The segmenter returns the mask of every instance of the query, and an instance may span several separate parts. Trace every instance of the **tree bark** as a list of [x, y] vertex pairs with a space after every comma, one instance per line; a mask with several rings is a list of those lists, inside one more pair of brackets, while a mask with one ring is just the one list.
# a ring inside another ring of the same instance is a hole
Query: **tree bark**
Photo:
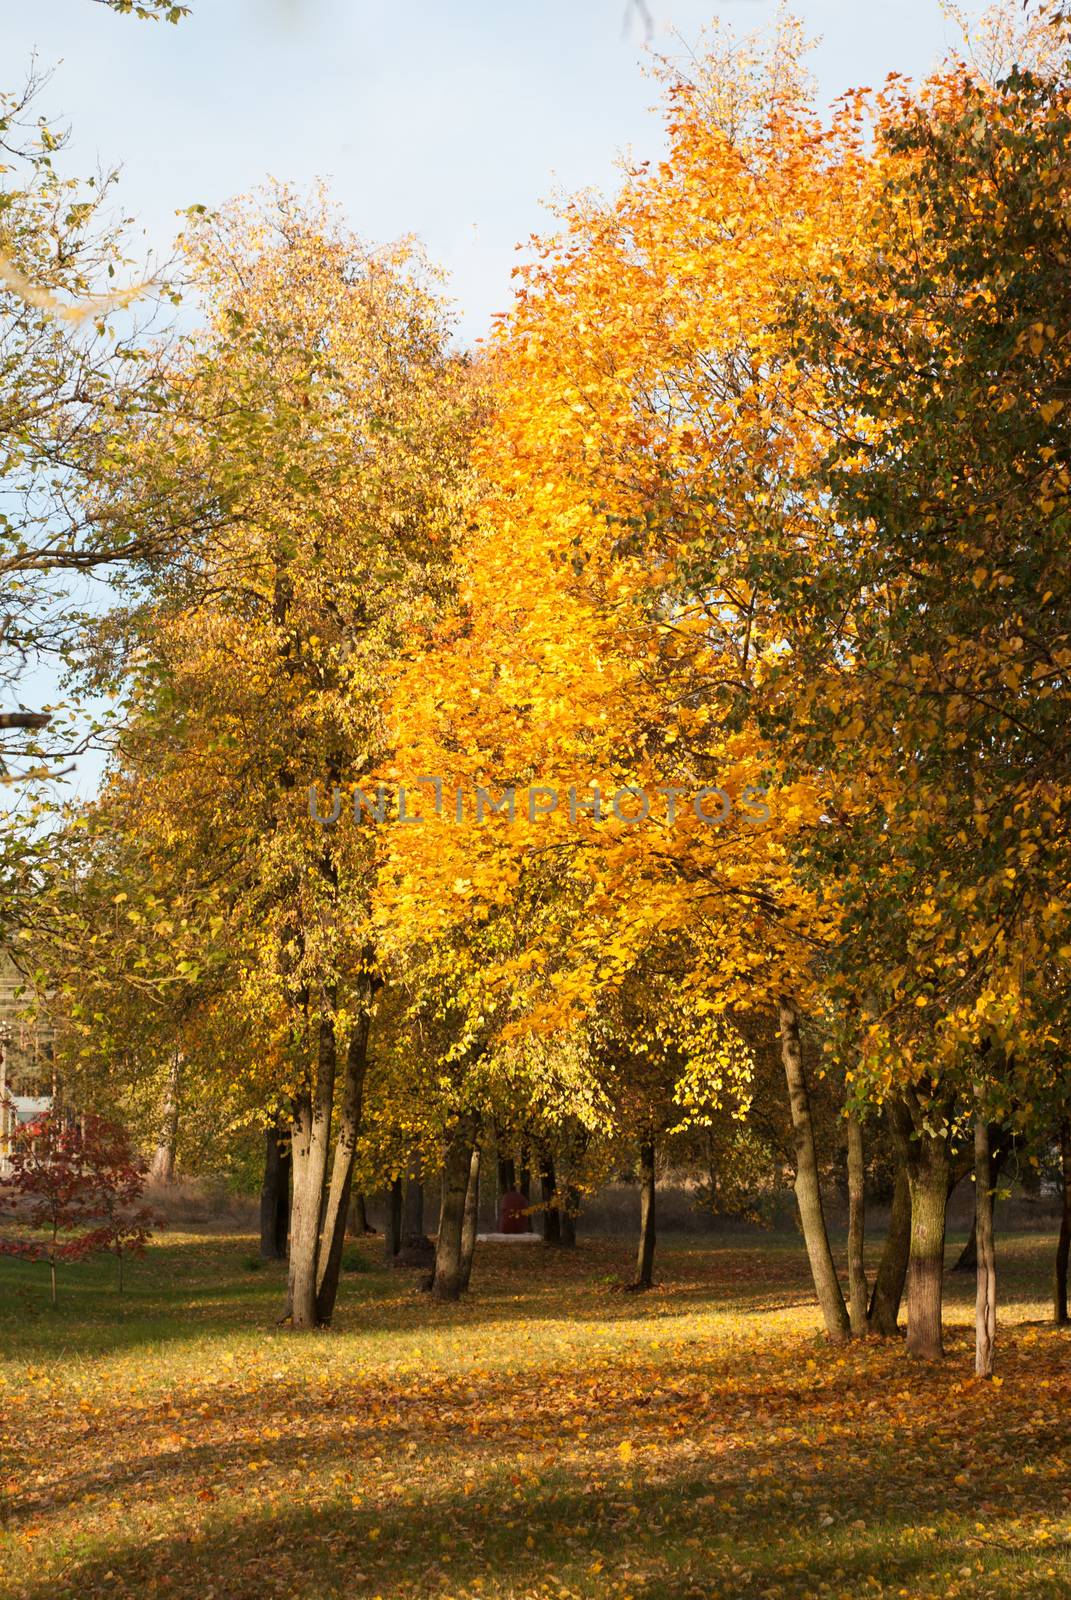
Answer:
[[500, 1207], [503, 1194], [514, 1191], [516, 1187], [516, 1164], [513, 1156], [504, 1156], [500, 1154], [497, 1158], [497, 1202]]
[[471, 1163], [476, 1131], [476, 1119], [472, 1113], [464, 1113], [458, 1118], [448, 1141], [443, 1163], [441, 1212], [431, 1293], [440, 1300], [457, 1301], [462, 1291], [462, 1235]]
[[574, 1184], [566, 1184], [563, 1189], [560, 1216], [560, 1243], [563, 1248], [575, 1248], [577, 1235], [577, 1220], [579, 1212], [579, 1192]]
[[424, 1191], [419, 1160], [415, 1158], [411, 1162], [405, 1180], [404, 1191], [402, 1231], [402, 1250], [425, 1246], [426, 1235], [424, 1213]]
[[[949, 1270], [953, 1272], [976, 1272], [978, 1261], [977, 1232], [977, 1213], [971, 1218], [971, 1227], [970, 1232], [960, 1254]], [[995, 1179], [996, 1161], [993, 1157], [992, 1165]]]
[[1068, 1324], [1068, 1268], [1071, 1251], [1071, 1120], [1064, 1120], [1061, 1129], [1062, 1200], [1061, 1224], [1056, 1254], [1054, 1284], [1054, 1321], [1061, 1326]]
[[[531, 1171], [529, 1163], [529, 1147], [526, 1141], [521, 1145], [518, 1179], [518, 1190], [523, 1196], [527, 1204], [531, 1205]], [[526, 1219], [526, 1231], [530, 1232], [534, 1231], [532, 1219], [529, 1214]]]
[[317, 1279], [320, 1211], [328, 1161], [336, 1066], [336, 1046], [332, 1018], [330, 1013], [319, 1020], [317, 1069], [313, 1086], [294, 1097], [292, 1130], [293, 1176], [289, 1286], [289, 1313], [294, 1328], [309, 1329], [317, 1325]]
[[461, 1292], [467, 1292], [470, 1282], [478, 1230], [479, 1215], [481, 1150], [478, 1140], [472, 1150], [464, 1205], [461, 1240], [460, 1279]]
[[560, 1214], [557, 1203], [557, 1190], [555, 1168], [553, 1158], [546, 1149], [540, 1151], [540, 1178], [542, 1206], [542, 1226], [544, 1243], [555, 1245], [560, 1244]]
[[342, 1262], [355, 1152], [360, 1129], [367, 1062], [370, 1016], [367, 1009], [362, 1008], [348, 1043], [342, 1102], [334, 1159], [320, 1245], [316, 1292], [316, 1311], [319, 1325], [329, 1325], [333, 1314]]
[[403, 1203], [401, 1178], [395, 1178], [389, 1186], [386, 1193], [386, 1211], [384, 1227], [384, 1260], [386, 1265], [393, 1265], [401, 1251]]
[[286, 1259], [289, 1222], [291, 1154], [284, 1130], [276, 1122], [265, 1129], [265, 1156], [264, 1173], [260, 1201], [260, 1253], [263, 1259]]
[[566, 1248], [575, 1248], [581, 1201], [578, 1179], [590, 1136], [586, 1128], [572, 1121], [568, 1127], [565, 1148], [567, 1171], [560, 1189], [560, 1244]]
[[943, 1358], [942, 1305], [946, 1218], [950, 1165], [946, 1136], [920, 1129], [911, 1142], [908, 1169], [911, 1200], [911, 1231], [907, 1286], [908, 1313], [907, 1352], [919, 1360], [934, 1361]]
[[653, 1140], [649, 1139], [640, 1145], [640, 1226], [637, 1259], [636, 1279], [633, 1287], [638, 1290], [650, 1290], [653, 1279], [653, 1263], [656, 1240], [656, 1152]]
[[992, 1377], [996, 1329], [996, 1275], [993, 1227], [993, 1178], [989, 1126], [980, 1108], [975, 1117], [975, 1217], [977, 1245], [976, 1306], [976, 1341], [975, 1372], [978, 1377]]
[[164, 1185], [171, 1184], [174, 1180], [183, 1057], [177, 1049], [173, 1054], [165, 1083], [158, 1140], [150, 1165], [150, 1178], [153, 1183]]
[[847, 1124], [848, 1178], [849, 1192], [848, 1262], [850, 1330], [855, 1337], [863, 1337], [868, 1330], [868, 1287], [864, 1256], [865, 1228], [865, 1162], [862, 1129], [858, 1114], [850, 1111]]
[[[1012, 1149], [1012, 1141], [1000, 1128], [991, 1128], [989, 1136], [990, 1145], [991, 1185], [994, 1192], [993, 1203], [995, 1212], [997, 1181]], [[977, 1246], [977, 1211], [972, 1221], [970, 1235], [951, 1270], [955, 1272], [976, 1272], [978, 1259]]]
[[351, 1197], [349, 1229], [354, 1236], [361, 1237], [374, 1234], [376, 1230], [371, 1227], [367, 1213], [366, 1196], [361, 1192], [354, 1192]]
[[850, 1330], [849, 1315], [831, 1251], [820, 1190], [818, 1165], [808, 1089], [802, 1055], [798, 1007], [792, 997], [782, 997], [778, 1004], [782, 1058], [786, 1080], [796, 1153], [795, 1192], [815, 1289], [829, 1338], [836, 1343], [848, 1338]]
[[884, 1337], [893, 1337], [897, 1334], [899, 1310], [903, 1296], [909, 1260], [911, 1232], [911, 1200], [906, 1163], [900, 1166], [897, 1174], [885, 1243], [876, 1276], [869, 1308], [869, 1322], [871, 1330]]

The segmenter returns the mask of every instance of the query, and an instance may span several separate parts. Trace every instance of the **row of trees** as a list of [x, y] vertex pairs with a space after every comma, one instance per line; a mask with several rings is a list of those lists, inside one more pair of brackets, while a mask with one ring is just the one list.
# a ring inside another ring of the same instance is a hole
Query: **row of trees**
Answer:
[[[443, 1194], [433, 1289], [451, 1299], [467, 1284], [480, 1149], [540, 1151], [546, 1201], [572, 1225], [586, 1186], [638, 1156], [646, 1201], [638, 1281], [651, 1279], [654, 1175], [661, 1154], [710, 1170], [729, 1206], [790, 1137], [801, 1223], [828, 1334], [894, 1331], [906, 1274], [910, 1351], [940, 1356], [946, 1199], [969, 1160], [978, 1198], [979, 1371], [992, 1364], [994, 1138], [1044, 1162], [1062, 1148], [1064, 1193], [1071, 1192], [1065, 1033], [1068, 926], [1068, 221], [1062, 193], [1071, 129], [1066, 32], [1058, 14], [998, 12], [973, 49], [917, 88], [895, 80], [818, 115], [793, 22], [762, 46], [715, 36], [687, 72], [665, 67], [668, 151], [660, 165], [626, 167], [616, 196], [573, 200], [538, 251], [485, 355], [460, 355], [434, 274], [411, 243], [377, 250], [350, 236], [325, 201], [281, 190], [189, 223], [180, 250], [206, 314], [197, 332], [124, 350], [102, 422], [71, 398], [62, 418], [90, 417], [77, 473], [78, 526], [123, 555], [123, 603], [93, 627], [88, 680], [124, 705], [109, 778], [97, 803], [53, 837], [24, 943], [59, 1016], [70, 1091], [135, 1112], [162, 1100], [228, 1132], [267, 1127], [269, 1172], [292, 1160], [288, 1313], [298, 1328], [331, 1320], [352, 1188], [442, 1166]], [[817, 1120], [845, 1136], [852, 1203], [847, 1297], [828, 1241]], [[889, 1167], [893, 1216], [876, 1284], [867, 1284], [862, 1251], [866, 1174]]]

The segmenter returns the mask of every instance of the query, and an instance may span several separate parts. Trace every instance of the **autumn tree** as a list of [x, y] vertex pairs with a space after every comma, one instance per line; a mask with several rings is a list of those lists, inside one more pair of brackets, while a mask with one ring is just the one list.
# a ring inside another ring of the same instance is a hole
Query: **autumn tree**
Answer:
[[[828, 825], [825, 774], [811, 763], [784, 761], [764, 696], [796, 624], [780, 593], [798, 548], [830, 520], [821, 498], [799, 493], [805, 474], [821, 461], [822, 433], [799, 420], [799, 377], [776, 313], [819, 262], [850, 244], [863, 160], [854, 107], [823, 131], [811, 108], [798, 29], [786, 25], [765, 56], [716, 37], [690, 77], [666, 73], [670, 154], [660, 168], [628, 170], [614, 200], [582, 197], [565, 208], [560, 237], [544, 242], [495, 344], [493, 421], [477, 445], [483, 492], [475, 525], [460, 554], [459, 604], [433, 642], [434, 676], [416, 665], [398, 698], [399, 747], [413, 772], [441, 772], [447, 790], [466, 790], [465, 828], [438, 814], [394, 845], [415, 922], [439, 916], [464, 927], [473, 907], [502, 907], [551, 860], [558, 877], [554, 919], [530, 928], [505, 967], [535, 1029], [582, 1025], [659, 943], [683, 935], [690, 962], [680, 974], [681, 1002], [697, 1016], [762, 1005], [777, 1020], [815, 1004], [815, 957], [835, 934], [836, 897], [796, 867], [801, 842]], [[803, 1206], [815, 1260], [829, 1258], [819, 1206]], [[517, 802], [472, 822], [481, 789]], [[847, 1316], [831, 1294], [826, 1319], [839, 1337]], [[813, 1164], [802, 1158], [803, 1182], [811, 1196]]]
[[394, 652], [433, 615], [448, 579], [450, 540], [461, 513], [465, 471], [464, 435], [472, 394], [466, 368], [447, 348], [448, 319], [421, 260], [409, 245], [375, 251], [344, 233], [321, 201], [307, 208], [283, 190], [259, 206], [241, 206], [192, 226], [184, 247], [210, 310], [207, 327], [189, 337], [172, 366], [161, 415], [136, 433], [127, 469], [105, 506], [151, 529], [161, 509], [186, 526], [186, 543], [173, 559], [144, 564], [128, 610], [105, 629], [132, 706], [116, 779], [140, 787], [139, 820], [160, 849], [217, 888], [238, 965], [231, 1007], [254, 1032], [260, 1059], [245, 1088], [269, 1119], [285, 1108], [295, 1164], [290, 1256], [290, 1313], [296, 1327], [329, 1320], [335, 1296], [378, 978], [371, 914], [377, 840], [373, 826], [326, 827], [311, 814], [310, 786], [323, 797], [344, 782], [348, 809], [386, 750], [382, 708]]
[[813, 373], [830, 443], [815, 482], [836, 510], [838, 534], [808, 569], [809, 627], [799, 638], [809, 684], [795, 707], [803, 743], [838, 773], [845, 796], [843, 836], [818, 868], [841, 877], [840, 991], [864, 996], [874, 1096], [902, 1095], [914, 1212], [908, 1346], [922, 1357], [939, 1355], [945, 1206], [950, 1174], [950, 1137], [960, 1114], [994, 1097], [1009, 1110], [1011, 1075], [1031, 1057], [1040, 1063], [1052, 1018], [1048, 998], [1067, 946], [1066, 731], [1067, 604], [1066, 219], [1051, 198], [1067, 163], [1069, 124], [1065, 35], [1047, 24], [1011, 40], [1019, 63], [992, 76], [956, 61], [920, 93], [891, 91], [878, 116], [874, 187], [852, 260], [826, 272], [792, 309], [797, 358]]
[[60, 1114], [49, 1112], [24, 1128], [10, 1158], [11, 1171], [0, 1188], [0, 1208], [22, 1231], [0, 1239], [0, 1254], [47, 1262], [49, 1270], [51, 1305], [57, 1307], [57, 1265], [62, 1261], [79, 1261], [94, 1248], [90, 1228], [93, 1212], [85, 1151], [79, 1130]]

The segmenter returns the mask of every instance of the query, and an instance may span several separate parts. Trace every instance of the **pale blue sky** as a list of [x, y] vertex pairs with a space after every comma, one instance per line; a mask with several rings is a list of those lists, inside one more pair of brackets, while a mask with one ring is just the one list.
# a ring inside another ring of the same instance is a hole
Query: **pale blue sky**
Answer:
[[[657, 88], [639, 69], [645, 36], [637, 20], [625, 29], [626, 0], [192, 0], [193, 15], [177, 28], [121, 18], [89, 0], [0, 0], [4, 45], [3, 82], [13, 88], [36, 48], [42, 66], [60, 62], [44, 103], [73, 123], [72, 170], [122, 163], [122, 201], [157, 246], [167, 246], [175, 230], [175, 211], [197, 201], [211, 206], [272, 176], [301, 184], [324, 176], [358, 232], [375, 241], [415, 231], [450, 275], [467, 339], [485, 333], [492, 311], [506, 307], [516, 244], [547, 225], [540, 202], [560, 189], [612, 184], [614, 156], [629, 146], [642, 156], [658, 149]], [[794, 8], [820, 40], [813, 62], [822, 90], [829, 98], [858, 83], [879, 81], [889, 69], [922, 73], [957, 35], [933, 0], [801, 0]], [[773, 20], [776, 0], [650, 0], [656, 48], [674, 50], [671, 25], [690, 43], [713, 15], [745, 30]]]

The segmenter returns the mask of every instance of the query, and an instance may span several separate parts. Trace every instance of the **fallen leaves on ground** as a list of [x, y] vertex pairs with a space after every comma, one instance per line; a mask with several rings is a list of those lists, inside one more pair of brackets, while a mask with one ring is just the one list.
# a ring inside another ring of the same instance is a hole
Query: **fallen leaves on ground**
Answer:
[[1046, 1243], [1034, 1237], [1004, 1246], [1013, 1298], [1001, 1330], [999, 1387], [972, 1378], [967, 1283], [952, 1282], [950, 1357], [939, 1369], [910, 1365], [900, 1345], [871, 1342], [836, 1351], [822, 1343], [799, 1246], [725, 1248], [698, 1242], [661, 1252], [662, 1285], [646, 1297], [612, 1295], [609, 1285], [628, 1259], [620, 1244], [589, 1244], [573, 1255], [484, 1249], [473, 1300], [453, 1309], [430, 1304], [408, 1273], [370, 1272], [348, 1280], [336, 1329], [304, 1337], [271, 1325], [279, 1274], [242, 1275], [248, 1241], [184, 1237], [153, 1248], [125, 1315], [104, 1290], [89, 1291], [65, 1322], [26, 1309], [10, 1318], [17, 1352], [40, 1346], [37, 1360], [6, 1363], [0, 1390], [7, 1427], [1, 1467], [4, 1594], [23, 1600], [90, 1600], [97, 1595], [242, 1600], [268, 1595], [507, 1600], [523, 1597], [718, 1600], [726, 1596], [1053, 1597], [1071, 1592], [1071, 1336], [1042, 1322]]

